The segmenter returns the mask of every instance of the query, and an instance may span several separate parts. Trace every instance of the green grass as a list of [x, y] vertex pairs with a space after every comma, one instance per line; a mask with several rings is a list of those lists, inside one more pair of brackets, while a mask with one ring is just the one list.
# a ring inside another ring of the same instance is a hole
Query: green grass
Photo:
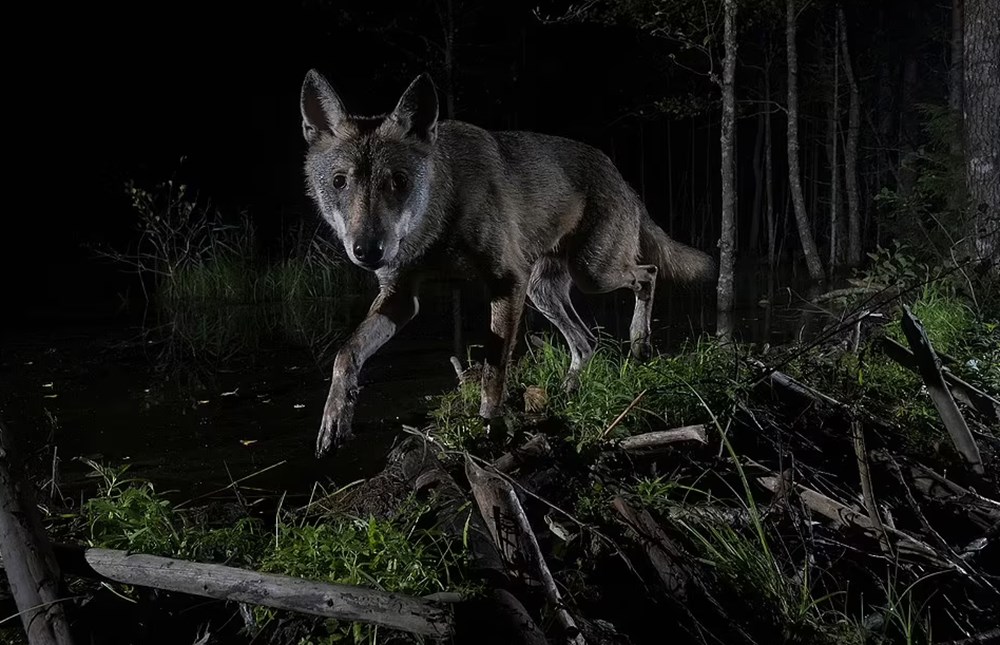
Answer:
[[[384, 590], [420, 596], [441, 591], [475, 593], [477, 588], [463, 577], [467, 554], [465, 545], [445, 537], [435, 528], [429, 506], [409, 496], [390, 518], [356, 517], [330, 512], [307, 515], [304, 510], [281, 513], [273, 524], [266, 527], [261, 519], [244, 517], [226, 526], [211, 526], [209, 515], [183, 510], [156, 491], [150, 482], [127, 477], [127, 466], [115, 468], [88, 461], [98, 485], [97, 493], [85, 502], [78, 517], [66, 524], [49, 528], [62, 539], [81, 539], [90, 545], [206, 562], [215, 562], [332, 583], [365, 585]], [[309, 642], [318, 643], [348, 642], [367, 643], [381, 642], [379, 627], [326, 621]], [[254, 613], [259, 626], [266, 627], [277, 615], [271, 610], [259, 607]]]
[[[562, 422], [567, 430], [562, 436], [579, 450], [596, 447], [605, 441], [652, 430], [708, 421], [710, 417], [705, 408], [723, 407], [731, 401], [745, 368], [734, 357], [732, 350], [710, 338], [706, 337], [682, 347], [675, 355], [660, 355], [646, 362], [638, 362], [609, 344], [601, 344], [579, 377], [579, 387], [569, 394], [562, 386], [569, 366], [569, 354], [561, 344], [547, 343], [525, 355], [510, 372], [509, 385], [514, 396], [528, 387], [540, 387], [547, 395], [546, 415]], [[480, 395], [477, 383], [468, 382], [456, 390], [441, 396], [431, 414], [440, 438], [448, 445], [461, 449], [483, 435], [482, 423], [477, 416]], [[643, 392], [642, 397], [612, 429], [612, 424]]]

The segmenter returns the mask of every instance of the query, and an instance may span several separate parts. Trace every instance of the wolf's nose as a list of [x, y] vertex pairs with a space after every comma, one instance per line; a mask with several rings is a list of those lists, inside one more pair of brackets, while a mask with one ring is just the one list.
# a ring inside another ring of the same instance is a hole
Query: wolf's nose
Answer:
[[383, 241], [376, 239], [370, 240], [361, 240], [356, 243], [353, 248], [354, 255], [357, 260], [363, 264], [370, 265], [376, 265], [382, 259], [384, 251]]

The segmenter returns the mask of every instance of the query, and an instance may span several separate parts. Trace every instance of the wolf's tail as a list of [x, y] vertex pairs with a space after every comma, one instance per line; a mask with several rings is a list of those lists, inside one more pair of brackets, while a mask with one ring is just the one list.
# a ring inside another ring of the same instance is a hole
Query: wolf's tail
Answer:
[[644, 213], [640, 237], [640, 245], [643, 261], [653, 263], [658, 267], [660, 279], [681, 283], [692, 283], [713, 281], [717, 275], [716, 263], [708, 254], [676, 241], [672, 239]]

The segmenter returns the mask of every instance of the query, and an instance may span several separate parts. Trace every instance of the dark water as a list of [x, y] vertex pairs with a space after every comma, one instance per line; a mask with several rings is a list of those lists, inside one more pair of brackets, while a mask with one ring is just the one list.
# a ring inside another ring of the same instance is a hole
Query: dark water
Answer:
[[[265, 306], [203, 306], [170, 313], [134, 312], [105, 323], [20, 331], [5, 336], [0, 357], [0, 412], [10, 429], [27, 437], [35, 466], [48, 468], [57, 447], [59, 481], [64, 491], [75, 492], [88, 468], [76, 458], [86, 457], [110, 464], [130, 464], [131, 474], [152, 480], [159, 490], [177, 490], [180, 495], [204, 494], [273, 465], [280, 464], [240, 485], [307, 495], [313, 482], [343, 485], [379, 470], [386, 450], [399, 435], [402, 424], [420, 425], [428, 409], [427, 398], [455, 386], [455, 376], [448, 359], [454, 352], [455, 328], [450, 287], [430, 288], [422, 298], [420, 316], [389, 343], [365, 367], [355, 420], [356, 439], [333, 458], [320, 462], [313, 457], [313, 445], [329, 383], [330, 364], [345, 334], [363, 317], [370, 298]], [[746, 341], [780, 343], [792, 339], [808, 321], [789, 277], [748, 270], [738, 272], [736, 331]], [[654, 328], [657, 349], [668, 352], [703, 331], [715, 332], [714, 292], [663, 288], [658, 291]], [[617, 339], [626, 340], [633, 302], [629, 293], [577, 298], [581, 316]], [[475, 347], [488, 327], [488, 306], [479, 289], [465, 286], [462, 291], [461, 343]], [[538, 313], [529, 309], [522, 331], [548, 333], [554, 331]]]

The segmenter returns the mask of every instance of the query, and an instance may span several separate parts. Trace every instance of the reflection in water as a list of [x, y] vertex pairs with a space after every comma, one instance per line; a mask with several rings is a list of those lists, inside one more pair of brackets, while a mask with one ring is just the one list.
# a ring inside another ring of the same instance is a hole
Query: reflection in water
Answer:
[[[418, 424], [426, 417], [426, 398], [454, 386], [454, 373], [449, 363], [457, 336], [467, 348], [480, 345], [488, 332], [488, 303], [482, 287], [464, 284], [459, 295], [460, 315], [455, 316], [453, 284], [428, 284], [421, 294], [421, 314], [375, 355], [364, 369], [354, 425], [360, 437], [330, 462], [317, 462], [311, 453], [328, 387], [333, 356], [343, 339], [365, 315], [371, 295], [341, 301], [315, 300], [284, 304], [204, 306], [166, 310], [148, 316], [141, 326], [127, 324], [6, 339], [4, 348], [0, 395], [7, 421], [42, 446], [51, 430], [69, 480], [85, 470], [71, 458], [88, 455], [111, 463], [131, 463], [136, 474], [187, 492], [203, 492], [280, 461], [286, 462], [253, 482], [263, 488], [307, 490], [313, 480], [331, 478], [342, 485], [375, 471], [403, 423]], [[794, 339], [811, 314], [802, 312], [795, 279], [763, 272], [741, 271], [737, 274], [734, 336], [740, 340], [775, 344]], [[714, 289], [682, 289], [664, 285], [658, 289], [654, 317], [654, 343], [657, 351], [668, 352], [695, 336], [716, 331]], [[582, 317], [603, 337], [626, 344], [634, 300], [627, 291], [601, 296], [573, 295]], [[562, 342], [543, 317], [528, 307], [523, 333], [549, 333]], [[43, 428], [47, 413], [59, 424]]]

